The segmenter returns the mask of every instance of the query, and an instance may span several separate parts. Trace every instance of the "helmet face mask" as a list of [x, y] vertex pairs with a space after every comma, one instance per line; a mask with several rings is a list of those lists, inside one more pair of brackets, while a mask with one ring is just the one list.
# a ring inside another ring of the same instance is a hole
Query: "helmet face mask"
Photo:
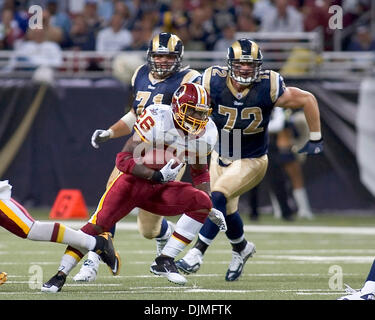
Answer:
[[256, 43], [248, 39], [240, 39], [232, 44], [232, 46], [228, 49], [227, 60], [227, 64], [230, 77], [242, 85], [249, 85], [257, 80], [259, 76], [263, 60], [263, 57], [261, 51]]
[[179, 58], [177, 54], [163, 54], [158, 53], [154, 54], [151, 54], [148, 62], [150, 66], [152, 72], [160, 77], [165, 77], [170, 74], [173, 73], [178, 70], [180, 63]]
[[159, 78], [164, 78], [180, 70], [183, 54], [184, 48], [181, 40], [175, 35], [168, 33], [163, 32], [157, 35], [150, 41], [147, 52], [147, 61], [150, 68], [152, 74], [157, 76]]
[[172, 107], [174, 119], [180, 128], [189, 133], [195, 135], [199, 135], [208, 122], [212, 109], [209, 105], [210, 101], [207, 91], [200, 85], [191, 83], [187, 83], [179, 87], [174, 94], [172, 100]]
[[[233, 59], [228, 62], [228, 67], [230, 71], [230, 75], [234, 80], [243, 85], [247, 85], [252, 83], [258, 79], [261, 68], [262, 63], [258, 61], [245, 61], [238, 59]], [[229, 66], [230, 63], [230, 68]]]

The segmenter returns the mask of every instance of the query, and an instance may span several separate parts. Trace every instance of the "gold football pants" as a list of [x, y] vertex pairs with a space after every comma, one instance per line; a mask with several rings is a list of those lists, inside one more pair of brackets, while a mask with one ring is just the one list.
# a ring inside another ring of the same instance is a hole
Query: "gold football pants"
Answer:
[[266, 154], [258, 158], [247, 158], [230, 161], [223, 158], [223, 162], [229, 166], [220, 166], [218, 162], [219, 157], [217, 152], [213, 151], [211, 156], [210, 169], [210, 182], [211, 192], [217, 191], [223, 193], [227, 200], [227, 215], [232, 214], [238, 210], [239, 197], [259, 184], [266, 174], [268, 163], [268, 158]]

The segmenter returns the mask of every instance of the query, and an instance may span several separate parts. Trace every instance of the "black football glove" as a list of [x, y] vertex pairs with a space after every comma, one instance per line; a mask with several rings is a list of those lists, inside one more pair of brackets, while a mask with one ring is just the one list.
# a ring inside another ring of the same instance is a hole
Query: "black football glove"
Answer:
[[309, 155], [315, 155], [323, 153], [323, 140], [321, 137], [321, 139], [316, 141], [310, 140], [297, 152], [299, 153], [306, 153]]
[[109, 130], [105, 130], [99, 129], [97, 131], [96, 129], [91, 138], [91, 143], [94, 148], [99, 148], [99, 143], [103, 143], [109, 140], [111, 136], [111, 134]]

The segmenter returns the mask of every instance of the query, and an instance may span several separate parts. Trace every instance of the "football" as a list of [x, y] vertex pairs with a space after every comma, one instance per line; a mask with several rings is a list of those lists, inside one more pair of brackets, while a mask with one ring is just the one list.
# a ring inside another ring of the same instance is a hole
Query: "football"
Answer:
[[169, 160], [174, 159], [176, 160], [175, 164], [171, 167], [175, 167], [182, 162], [181, 161], [178, 157], [176, 157], [171, 151], [160, 149], [152, 149], [148, 151], [147, 151], [143, 157], [142, 158], [142, 163], [149, 168], [156, 170], [159, 170], [167, 164]]

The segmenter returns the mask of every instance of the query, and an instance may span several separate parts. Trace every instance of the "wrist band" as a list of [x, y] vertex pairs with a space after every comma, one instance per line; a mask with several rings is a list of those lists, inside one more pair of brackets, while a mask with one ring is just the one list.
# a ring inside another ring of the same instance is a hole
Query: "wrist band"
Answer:
[[310, 140], [313, 141], [317, 141], [321, 139], [322, 137], [321, 132], [310, 132], [309, 137]]
[[114, 135], [114, 133], [112, 129], [108, 129], [107, 132], [109, 133], [109, 137], [112, 138]]

